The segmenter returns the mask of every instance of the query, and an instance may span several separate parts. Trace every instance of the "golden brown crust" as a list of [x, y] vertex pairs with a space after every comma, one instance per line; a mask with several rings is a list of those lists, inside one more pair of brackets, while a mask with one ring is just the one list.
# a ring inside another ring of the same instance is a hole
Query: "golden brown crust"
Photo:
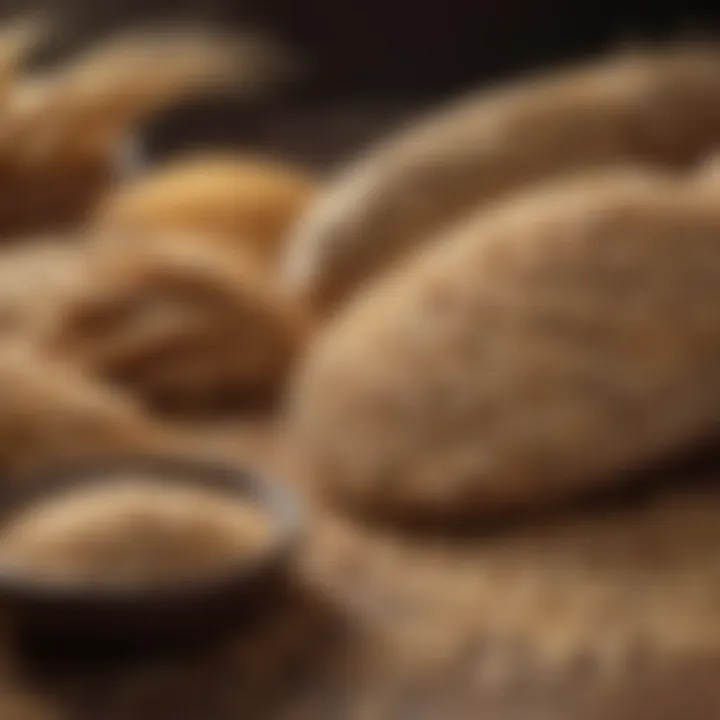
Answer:
[[133, 392], [152, 405], [191, 410], [206, 410], [274, 395], [279, 390], [288, 371], [305, 342], [308, 326], [305, 315], [297, 306], [286, 301], [275, 288], [265, 272], [249, 258], [225, 254], [196, 242], [155, 242], [150, 237], [146, 243], [135, 242], [100, 248], [85, 266], [85, 275], [75, 291], [57, 305], [57, 313], [49, 325], [46, 343], [54, 353], [77, 362], [82, 368]]
[[0, 253], [0, 336], [32, 338], [42, 327], [56, 300], [71, 291], [81, 276], [81, 270], [85, 257], [85, 247], [80, 237], [68, 236], [28, 238], [21, 244], [4, 247]]
[[216, 242], [252, 252], [263, 262], [274, 263], [283, 246], [288, 232], [308, 205], [316, 190], [315, 181], [301, 170], [273, 161], [216, 151], [181, 158], [152, 170], [135, 181], [130, 181], [113, 192], [100, 207], [96, 218], [99, 226], [144, 232], [150, 231], [194, 233], [205, 236], [208, 243]]
[[608, 483], [617, 475], [698, 440], [714, 430], [718, 417], [720, 337], [720, 213], [714, 193], [697, 192], [697, 184], [639, 171], [619, 170], [588, 179], [556, 184], [478, 215], [381, 282], [342, 313], [315, 346], [297, 386], [294, 431], [312, 477], [325, 492], [342, 497], [348, 506], [408, 515], [468, 513], [480, 516], [523, 506], [541, 504]]
[[5, 341], [0, 352], [0, 386], [3, 400], [0, 406], [0, 465], [5, 476], [52, 469], [53, 463], [128, 452], [161, 451], [169, 448], [165, 432], [146, 417], [132, 401], [95, 383], [77, 368], [46, 359], [28, 346]]
[[654, 162], [672, 165], [690, 163], [713, 148], [720, 139], [720, 50], [716, 45], [688, 45], [654, 51], [626, 53], [588, 66], [538, 74], [511, 85], [485, 91], [464, 99], [387, 139], [345, 171], [298, 228], [286, 259], [285, 280], [294, 291], [311, 299], [320, 308], [331, 309], [368, 279], [475, 207], [543, 179], [584, 168], [627, 161]]
[[0, 235], [7, 237], [39, 231], [55, 231], [84, 222], [119, 174], [119, 159], [123, 144], [139, 125], [155, 113], [188, 98], [233, 87], [246, 96], [271, 86], [285, 75], [286, 60], [281, 49], [256, 37], [230, 37], [196, 31], [159, 30], [133, 33], [105, 41], [61, 65], [29, 75], [16, 76], [23, 45], [15, 38], [23, 34], [8, 32], [5, 42], [0, 36], [0, 83], [7, 64], [7, 87], [3, 90], [0, 130]]
[[25, 160], [106, 158], [114, 152], [117, 142], [153, 114], [189, 97], [237, 86], [244, 94], [272, 84], [278, 79], [280, 50], [253, 37], [238, 38], [197, 31], [156, 30], [130, 33], [102, 41], [96, 46], [50, 71], [25, 78], [8, 98], [5, 109], [4, 134], [8, 152]]

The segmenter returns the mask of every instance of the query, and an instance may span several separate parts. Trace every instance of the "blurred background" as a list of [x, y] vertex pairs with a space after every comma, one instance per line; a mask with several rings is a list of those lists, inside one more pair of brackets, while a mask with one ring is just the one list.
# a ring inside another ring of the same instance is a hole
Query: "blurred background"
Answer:
[[693, 33], [710, 34], [718, 28], [719, 5], [698, 0], [664, 4], [645, 0], [543, 0], [442, 0], [247, 0], [31, 0], [0, 0], [0, 15], [8, 16], [34, 8], [52, 10], [66, 27], [50, 52], [60, 52], [123, 27], [164, 20], [259, 28], [271, 32], [293, 44], [311, 68], [304, 81], [278, 97], [250, 107], [230, 101], [186, 109], [158, 121], [152, 133], [152, 150], [162, 153], [210, 141], [259, 148], [321, 167], [331, 167], [361, 146], [425, 106], [465, 88], [533, 66], [581, 57], [625, 42], [658, 39]]

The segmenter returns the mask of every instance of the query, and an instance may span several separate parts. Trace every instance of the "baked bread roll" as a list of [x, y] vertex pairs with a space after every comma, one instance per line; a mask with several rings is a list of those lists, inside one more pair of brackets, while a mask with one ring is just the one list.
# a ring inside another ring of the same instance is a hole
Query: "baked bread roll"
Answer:
[[[98, 202], [122, 173], [123, 154], [128, 140], [152, 115], [190, 97], [232, 89], [249, 97], [283, 78], [288, 60], [279, 48], [253, 37], [233, 38], [198, 32], [155, 31], [137, 32], [107, 40], [61, 65], [15, 78], [15, 83], [6, 83], [0, 121], [0, 235], [7, 237], [71, 227], [87, 219]], [[0, 38], [0, 78], [2, 70], [2, 43]]]
[[172, 233], [192, 233], [206, 238], [207, 242], [218, 242], [229, 247], [239, 247], [243, 253], [250, 251], [261, 261], [274, 265], [290, 230], [315, 195], [315, 181], [298, 169], [284, 166], [278, 162], [243, 156], [228, 152], [207, 152], [177, 159], [119, 187], [100, 207], [97, 219], [100, 226], [144, 233], [160, 231], [166, 239]]
[[152, 421], [129, 399], [95, 383], [77, 368], [47, 359], [25, 344], [5, 342], [0, 350], [0, 466], [3, 477], [52, 469], [54, 463], [79, 460], [131, 452], [160, 452], [171, 448], [171, 440], [165, 430]]
[[592, 167], [631, 161], [676, 165], [690, 163], [712, 149], [720, 140], [720, 48], [714, 45], [688, 44], [651, 51], [632, 51], [580, 67], [537, 74], [466, 97], [385, 139], [342, 173], [297, 227], [284, 262], [284, 282], [296, 293], [313, 301], [319, 309], [331, 310], [367, 280], [475, 208], [544, 179]]
[[87, 372], [122, 387], [155, 408], [202, 412], [270, 399], [281, 389], [284, 379], [305, 342], [308, 329], [306, 317], [297, 305], [286, 300], [253, 259], [222, 253], [199, 242], [164, 241], [148, 236], [147, 243], [133, 242], [101, 246], [86, 264], [81, 282], [58, 305], [44, 332], [44, 345], [52, 353], [76, 363]]
[[487, 516], [558, 501], [618, 482], [621, 475], [714, 434], [720, 421], [720, 212], [715, 187], [704, 188], [696, 179], [676, 179], [640, 169], [618, 169], [541, 188], [478, 215], [436, 242], [341, 311], [314, 345], [295, 385], [289, 423], [291, 443], [297, 447], [312, 483], [353, 510], [410, 517]]

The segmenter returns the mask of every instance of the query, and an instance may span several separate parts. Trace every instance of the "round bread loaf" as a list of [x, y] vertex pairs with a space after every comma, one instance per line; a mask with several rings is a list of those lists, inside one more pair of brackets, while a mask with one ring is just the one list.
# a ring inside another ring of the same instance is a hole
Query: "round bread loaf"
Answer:
[[620, 169], [544, 187], [469, 220], [362, 295], [331, 322], [312, 350], [294, 389], [289, 430], [312, 482], [351, 507], [402, 515], [491, 514], [519, 507], [542, 504], [614, 482], [619, 475], [711, 435], [720, 420], [720, 214], [716, 192], [706, 192], [696, 180], [674, 179], [638, 169]]
[[295, 292], [312, 300], [319, 309], [330, 310], [367, 280], [475, 208], [544, 179], [588, 168], [628, 161], [678, 165], [692, 162], [714, 148], [720, 139], [720, 47], [692, 43], [654, 50], [627, 52], [583, 66], [538, 74], [466, 97], [383, 140], [343, 172], [300, 223], [290, 242], [283, 273], [286, 284]]

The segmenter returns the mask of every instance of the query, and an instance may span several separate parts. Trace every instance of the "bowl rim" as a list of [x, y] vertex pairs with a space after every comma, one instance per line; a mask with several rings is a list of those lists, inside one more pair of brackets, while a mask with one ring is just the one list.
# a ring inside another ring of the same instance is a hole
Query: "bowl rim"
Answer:
[[250, 583], [288, 557], [299, 543], [302, 535], [304, 514], [298, 497], [285, 486], [244, 465], [198, 457], [136, 454], [104, 457], [82, 462], [66, 463], [51, 470], [34, 474], [4, 493], [0, 520], [15, 516], [38, 501], [43, 502], [68, 490], [101, 484], [116, 475], [136, 471], [149, 474], [157, 473], [159, 483], [186, 485], [217, 489], [235, 499], [249, 498], [267, 513], [273, 527], [273, 537], [264, 547], [249, 555], [239, 554], [238, 560], [221, 569], [210, 570], [190, 579], [127, 586], [123, 584], [62, 581], [26, 575], [14, 569], [0, 567], [0, 603], [9, 598], [17, 602], [46, 602], [81, 605], [86, 604], [131, 607], [187, 602]]
[[114, 148], [112, 160], [114, 172], [118, 181], [123, 182], [132, 181], [147, 169], [147, 151], [145, 137], [139, 132], [132, 132], [122, 136]]

